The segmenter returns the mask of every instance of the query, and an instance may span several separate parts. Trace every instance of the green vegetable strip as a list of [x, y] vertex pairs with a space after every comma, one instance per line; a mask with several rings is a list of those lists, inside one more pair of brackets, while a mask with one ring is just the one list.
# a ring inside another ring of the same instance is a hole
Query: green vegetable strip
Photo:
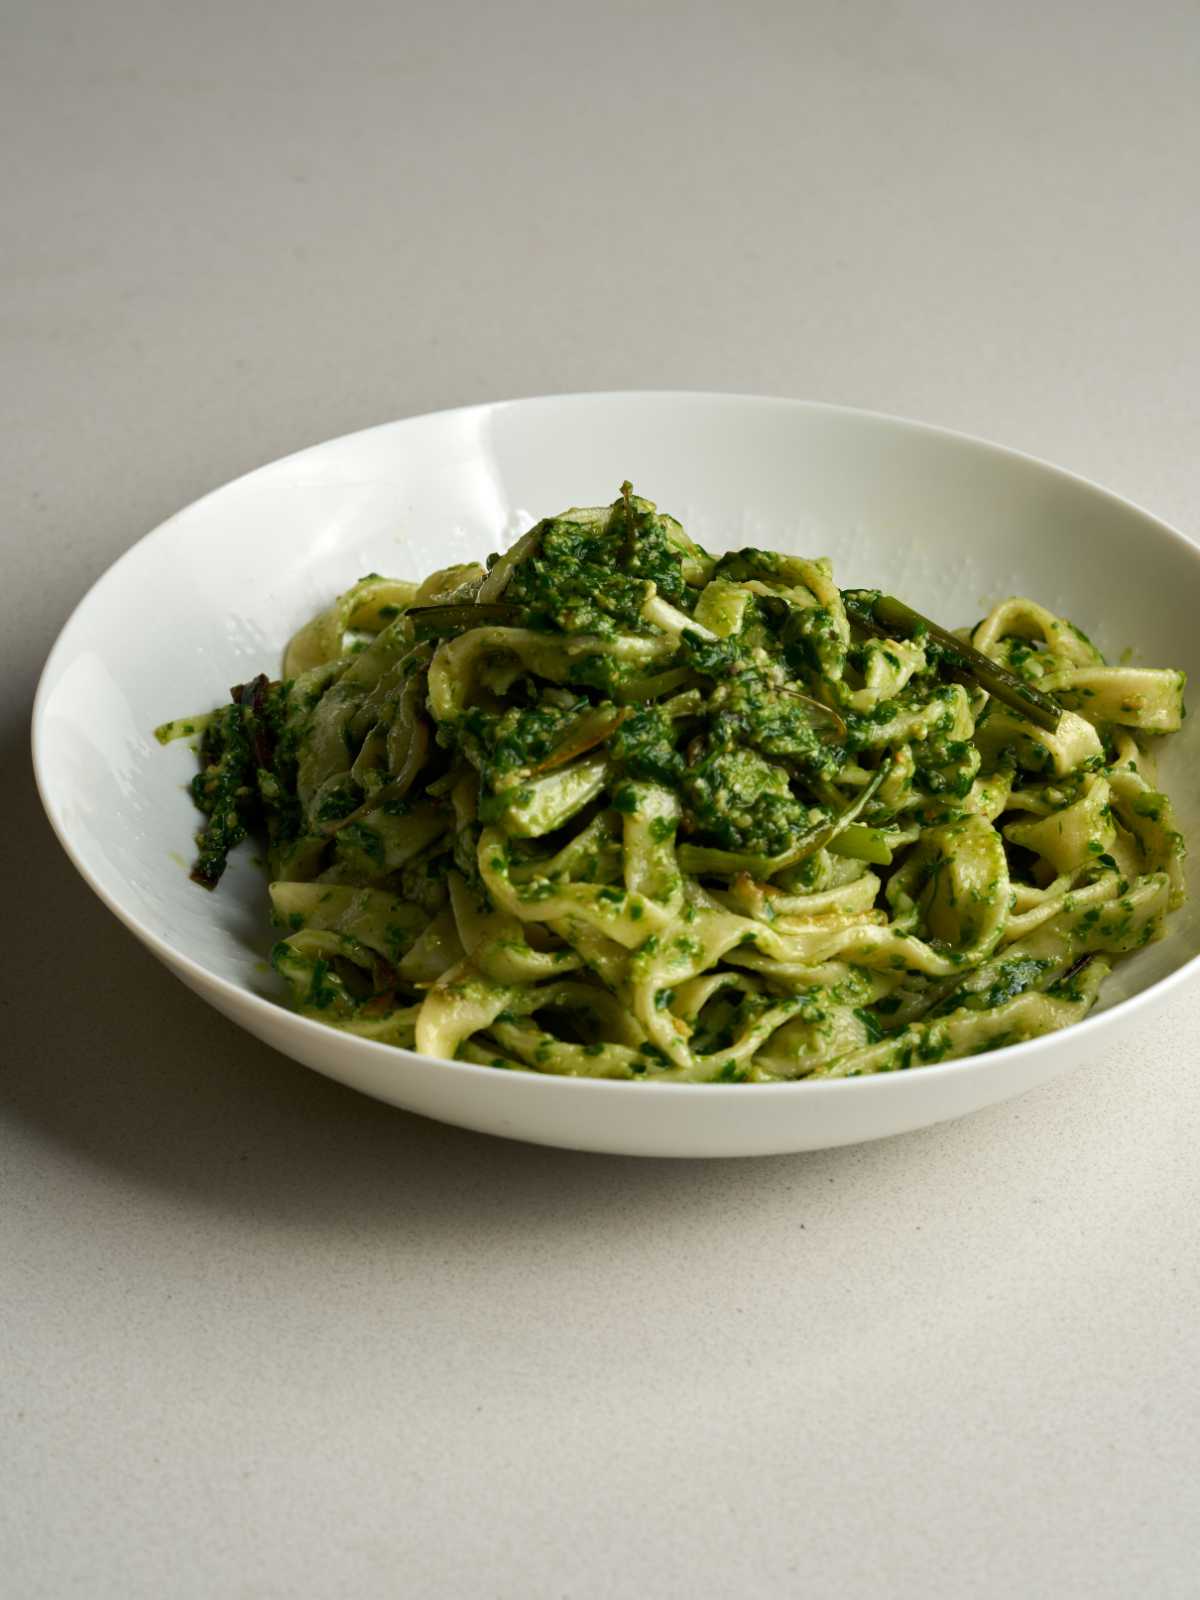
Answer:
[[975, 681], [986, 691], [1048, 732], [1057, 732], [1063, 709], [1052, 697], [1033, 687], [950, 632], [893, 597], [875, 591], [847, 590], [842, 592], [847, 614], [863, 629], [878, 636], [918, 639], [925, 635], [935, 640], [941, 655], [948, 665]]
[[456, 603], [411, 607], [406, 615], [411, 619], [416, 638], [422, 639], [456, 635], [470, 628], [486, 626], [515, 626], [523, 619], [524, 611], [522, 607], [501, 602]]
[[881, 829], [852, 824], [845, 827], [841, 833], [830, 842], [829, 848], [836, 854], [845, 858], [859, 860], [872, 865], [886, 866], [892, 864], [893, 854], [885, 834]]

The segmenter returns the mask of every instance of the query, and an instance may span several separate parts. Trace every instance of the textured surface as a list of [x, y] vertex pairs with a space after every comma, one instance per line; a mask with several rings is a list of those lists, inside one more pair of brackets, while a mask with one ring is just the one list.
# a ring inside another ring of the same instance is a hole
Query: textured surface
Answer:
[[896, 410], [993, 436], [1097, 477], [1194, 533], [1200, 525], [1197, 421], [1196, 10], [1183, 6], [788, 5], [63, 5], [10, 4], [1, 20], [2, 262], [0, 753], [4, 763], [5, 984], [0, 1004], [1, 1565], [14, 1596], [559, 1596], [785, 1594], [1192, 1595], [1199, 1556], [1199, 993], [1175, 1000], [1138, 1046], [1019, 1102], [925, 1134], [820, 1156], [725, 1164], [636, 1163], [507, 1145], [412, 1119], [352, 1095], [255, 1045], [175, 984], [87, 894], [43, 825], [26, 771], [27, 708], [40, 662], [69, 607], [118, 552], [183, 502], [268, 457], [376, 420], [491, 395], [633, 385], [764, 389]]

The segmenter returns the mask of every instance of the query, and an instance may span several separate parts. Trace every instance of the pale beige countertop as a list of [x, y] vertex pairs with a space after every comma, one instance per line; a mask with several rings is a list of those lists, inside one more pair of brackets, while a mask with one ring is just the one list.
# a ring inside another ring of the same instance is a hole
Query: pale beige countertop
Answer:
[[1194, 1596], [1200, 1579], [1200, 989], [1175, 997], [1130, 1048], [1022, 1100], [920, 1135], [808, 1157], [681, 1164], [581, 1156], [487, 1140], [375, 1105], [267, 1051], [184, 991], [89, 895], [43, 824], [27, 768], [27, 712], [39, 665], [68, 610], [117, 553], [184, 502], [265, 459], [378, 420], [505, 394], [635, 386], [753, 389], [865, 405], [987, 434], [1097, 478], [1195, 534], [1200, 528], [1200, 213], [1196, 206], [1200, 14], [1181, 5], [745, 4], [71, 4], [17, 0], [0, 19], [0, 423], [0, 724], [5, 972], [0, 1017], [0, 1587], [13, 1596], [598, 1599], [611, 1596]]

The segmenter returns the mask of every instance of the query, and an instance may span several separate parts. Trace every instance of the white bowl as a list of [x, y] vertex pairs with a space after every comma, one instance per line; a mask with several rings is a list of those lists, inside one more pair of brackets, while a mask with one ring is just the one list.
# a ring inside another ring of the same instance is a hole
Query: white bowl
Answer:
[[[885, 587], [952, 626], [973, 620], [996, 599], [1023, 592], [1074, 618], [1110, 654], [1131, 646], [1146, 663], [1183, 668], [1200, 682], [1200, 551], [1182, 535], [1116, 496], [1045, 463], [969, 438], [894, 418], [781, 399], [680, 393], [563, 396], [484, 405], [392, 423], [312, 448], [254, 472], [189, 506], [135, 546], [94, 586], [63, 629], [43, 673], [33, 717], [34, 764], [47, 815], [76, 867], [113, 912], [191, 988], [258, 1037], [301, 1062], [383, 1100], [454, 1124], [543, 1143], [617, 1153], [687, 1156], [770, 1154], [874, 1139], [954, 1117], [1041, 1084], [1136, 1030], [1143, 1015], [1199, 965], [1200, 917], [1191, 905], [1170, 921], [1168, 937], [1118, 966], [1097, 1012], [1078, 1027], [986, 1055], [867, 1079], [759, 1086], [658, 1084], [563, 1079], [435, 1060], [345, 1035], [286, 1010], [263, 961], [270, 943], [264, 878], [243, 850], [216, 894], [203, 893], [186, 876], [197, 819], [184, 788], [195, 759], [183, 744], [161, 749], [151, 735], [159, 722], [220, 703], [230, 686], [277, 664], [287, 636], [355, 578], [371, 570], [407, 577], [502, 546], [543, 513], [611, 499], [626, 476], [713, 550], [748, 544], [833, 557], [842, 584]], [[1196, 722], [1169, 742], [1161, 773], [1188, 837], [1198, 837]]]

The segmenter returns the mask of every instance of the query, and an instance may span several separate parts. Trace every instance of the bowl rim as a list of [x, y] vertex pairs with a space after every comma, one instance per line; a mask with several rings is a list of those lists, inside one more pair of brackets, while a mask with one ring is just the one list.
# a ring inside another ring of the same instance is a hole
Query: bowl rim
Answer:
[[45, 769], [46, 703], [54, 684], [59, 658], [68, 652], [75, 624], [101, 591], [117, 581], [121, 569], [151, 543], [170, 536], [179, 521], [210, 500], [333, 446], [429, 421], [551, 404], [652, 401], [680, 405], [731, 402], [739, 405], [833, 415], [884, 424], [907, 432], [968, 446], [999, 459], [1028, 465], [1146, 520], [1200, 564], [1200, 544], [1140, 504], [1083, 475], [1027, 452], [960, 430], [878, 410], [796, 397], [738, 391], [654, 388], [550, 393], [487, 400], [399, 417], [299, 448], [244, 472], [197, 497], [137, 539], [97, 577], [67, 615], [47, 655], [33, 699], [30, 723], [32, 764], [39, 798], [58, 843], [90, 889], [123, 925], [174, 972], [194, 978], [199, 992], [213, 988], [234, 1003], [319, 1042], [336, 1033], [343, 1047], [374, 1061], [410, 1060], [488, 1081], [522, 1084], [535, 1093], [534, 1085], [556, 1084], [563, 1093], [725, 1097], [819, 1095], [903, 1092], [883, 1089], [919, 1078], [928, 1083], [1017, 1059], [1027, 1060], [1060, 1047], [1066, 1034], [1078, 1043], [1162, 1000], [1200, 972], [1200, 953], [1141, 991], [1060, 1030], [981, 1054], [955, 1058], [910, 1069], [834, 1079], [799, 1079], [767, 1084], [662, 1082], [498, 1071], [493, 1067], [436, 1057], [336, 1030], [216, 973], [149, 928], [98, 881], [56, 809], [52, 786]]

